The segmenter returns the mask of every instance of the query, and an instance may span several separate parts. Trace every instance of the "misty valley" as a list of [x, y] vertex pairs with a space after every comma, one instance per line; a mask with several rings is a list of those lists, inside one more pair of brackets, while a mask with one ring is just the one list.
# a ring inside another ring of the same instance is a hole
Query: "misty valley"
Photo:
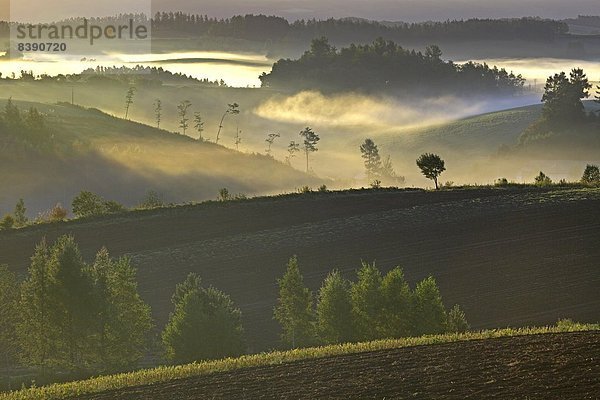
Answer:
[[[0, 400], [45, 399], [341, 398], [592, 398], [598, 390], [600, 343], [599, 311], [600, 165], [600, 16], [476, 18], [419, 22], [374, 21], [360, 17], [297, 19], [251, 13], [223, 18], [192, 12], [163, 10], [150, 15], [138, 13], [71, 17], [42, 24], [108, 24], [126, 18], [151, 32], [151, 41], [128, 53], [98, 44], [90, 53], [14, 51], [15, 33], [34, 20], [0, 20]], [[123, 48], [137, 48], [133, 38]]]

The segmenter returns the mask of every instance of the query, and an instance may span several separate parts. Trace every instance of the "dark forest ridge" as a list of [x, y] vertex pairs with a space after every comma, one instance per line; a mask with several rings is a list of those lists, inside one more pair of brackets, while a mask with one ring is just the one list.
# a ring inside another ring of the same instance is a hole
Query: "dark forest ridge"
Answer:
[[310, 49], [297, 60], [283, 59], [275, 63], [271, 72], [260, 77], [263, 87], [292, 90], [351, 91], [381, 92], [404, 95], [411, 94], [430, 96], [438, 96], [447, 94], [460, 95], [513, 95], [521, 93], [525, 82], [521, 75], [484, 64], [470, 62], [460, 65], [442, 59], [442, 50], [436, 45], [428, 45], [424, 53], [406, 49], [391, 41], [387, 41], [380, 37], [371, 44], [363, 45], [352, 44], [339, 50], [332, 46], [326, 36], [312, 41]]
[[25, 272], [35, 244], [45, 236], [49, 242], [62, 234], [73, 233], [85, 258], [90, 258], [104, 244], [114, 256], [129, 255], [137, 268], [141, 293], [152, 308], [158, 326], [163, 326], [171, 309], [170, 298], [175, 286], [191, 272], [197, 272], [204, 281], [230, 294], [241, 309], [251, 351], [263, 350], [277, 345], [278, 329], [271, 316], [277, 292], [276, 278], [280, 277], [290, 256], [296, 254], [308, 286], [314, 290], [332, 268], [338, 268], [346, 277], [352, 277], [361, 260], [375, 261], [384, 272], [398, 265], [403, 267], [408, 281], [414, 283], [431, 274], [435, 276], [448, 305], [461, 303], [474, 329], [552, 323], [562, 316], [593, 323], [600, 309], [596, 291], [599, 284], [597, 271], [600, 198], [599, 189], [520, 188], [516, 189], [470, 189], [433, 192], [388, 190], [296, 195], [234, 202], [225, 202], [128, 213], [109, 217], [38, 226], [0, 234], [0, 261], [22, 276]]

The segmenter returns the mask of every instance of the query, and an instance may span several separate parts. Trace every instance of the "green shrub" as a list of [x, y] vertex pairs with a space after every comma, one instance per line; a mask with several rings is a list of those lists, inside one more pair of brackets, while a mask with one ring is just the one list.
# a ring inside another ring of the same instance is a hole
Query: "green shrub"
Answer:
[[552, 184], [552, 182], [551, 178], [546, 175], [545, 175], [541, 170], [539, 174], [535, 179], [535, 184], [538, 186], [548, 186]]
[[505, 178], [499, 178], [495, 181], [494, 185], [498, 187], [504, 187], [509, 185], [509, 181]]
[[138, 206], [139, 209], [152, 209], [164, 207], [165, 205], [161, 195], [157, 192], [152, 190], [148, 191], [146, 195], [142, 201]]
[[0, 222], [0, 230], [8, 230], [13, 228], [15, 224], [15, 220], [13, 216], [10, 214], [6, 214]]
[[98, 195], [88, 191], [82, 191], [72, 200], [72, 210], [74, 215], [79, 218], [82, 218], [94, 216], [101, 215], [106, 213], [106, 208], [103, 199]]
[[218, 201], [222, 201], [222, 202], [231, 200], [231, 195], [228, 189], [226, 188], [222, 188], [219, 190], [218, 197]]
[[28, 224], [28, 219], [26, 215], [26, 210], [27, 210], [24, 203], [24, 201], [21, 197], [17, 203], [15, 207], [14, 215], [15, 221], [15, 227], [22, 227]]
[[58, 203], [48, 211], [48, 219], [46, 219], [50, 222], [57, 222], [66, 220], [68, 213], [68, 211], [59, 203]]

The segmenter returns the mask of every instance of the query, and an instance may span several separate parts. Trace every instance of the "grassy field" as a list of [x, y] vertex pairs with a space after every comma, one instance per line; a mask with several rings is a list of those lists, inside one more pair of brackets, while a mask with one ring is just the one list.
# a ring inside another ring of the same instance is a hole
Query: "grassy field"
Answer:
[[[349, 365], [347, 361], [358, 357], [363, 362], [357, 363], [351, 369], [362, 368], [362, 374], [367, 375], [388, 357], [388, 352], [396, 353], [395, 363], [403, 364], [404, 373], [415, 366], [407, 353], [397, 350], [408, 349], [418, 346], [424, 349], [415, 349], [415, 353], [423, 352], [420, 363], [424, 364], [425, 355], [430, 352], [444, 352], [443, 345], [454, 344], [448, 347], [449, 351], [466, 350], [462, 342], [478, 341], [485, 346], [496, 347], [495, 354], [485, 354], [486, 362], [505, 363], [501, 351], [510, 350], [515, 363], [527, 362], [520, 358], [521, 336], [537, 336], [533, 340], [550, 346], [547, 356], [554, 357], [566, 355], [565, 350], [557, 346], [559, 334], [565, 335], [576, 332], [590, 332], [580, 340], [578, 335], [564, 338], [579, 346], [588, 345], [586, 349], [578, 348], [592, 357], [586, 359], [586, 367], [591, 367], [593, 357], [600, 352], [599, 325], [560, 324], [553, 327], [491, 330], [461, 334], [449, 334], [339, 345], [260, 354], [178, 366], [169, 366], [110, 376], [103, 376], [82, 381], [29, 389], [1, 395], [0, 400], [56, 399], [83, 398], [91, 399], [142, 398], [191, 398], [222, 398], [237, 392], [243, 392], [250, 397], [277, 393], [275, 397], [283, 398], [292, 393], [304, 398], [307, 393], [333, 395], [339, 369]], [[345, 383], [346, 391], [358, 384], [362, 386], [363, 393], [372, 396], [381, 396], [388, 392], [398, 390], [406, 395], [410, 393], [407, 383], [388, 381], [387, 386], [377, 387], [381, 382], [369, 381], [367, 376], [357, 377]], [[267, 367], [275, 379], [279, 369], [287, 374], [287, 385], [280, 380], [281, 392], [270, 386], [236, 387], [235, 376], [240, 373], [240, 379], [247, 380], [247, 375], [259, 375]], [[306, 386], [299, 385], [289, 370], [297, 369], [296, 374], [310, 368], [311, 364], [315, 372], [319, 370], [320, 382], [331, 378], [335, 380], [324, 387], [313, 381]], [[534, 358], [527, 368], [536, 374], [529, 377], [534, 381], [540, 379], [543, 370], [553, 368]], [[209, 384], [213, 374], [222, 377], [224, 373], [230, 373], [230, 385], [221, 386], [217, 383]], [[569, 376], [579, 375], [579, 380], [593, 376], [593, 370], [578, 371], [570, 369]], [[456, 396], [468, 389], [454, 381], [455, 392], [446, 393]], [[491, 391], [506, 389], [494, 382], [487, 382]], [[593, 393], [593, 387], [578, 387], [578, 393]], [[440, 357], [435, 363], [440, 368], [449, 361]], [[460, 354], [466, 364], [477, 365], [464, 354]], [[570, 353], [569, 356], [574, 363], [580, 354]], [[329, 364], [331, 368], [318, 370], [319, 364]], [[390, 371], [386, 375], [398, 374], [399, 379], [403, 372]], [[426, 378], [433, 370], [420, 377], [424, 381], [431, 378]], [[479, 374], [473, 369], [471, 379]], [[460, 370], [459, 365], [446, 365]], [[504, 374], [496, 371], [496, 379]], [[350, 397], [356, 397], [358, 392], [350, 393]], [[526, 376], [520, 376], [519, 380], [525, 380]], [[510, 341], [499, 342], [510, 337]], [[336, 398], [343, 394], [337, 393]]]
[[131, 206], [138, 204], [149, 190], [153, 190], [161, 194], [165, 202], [181, 202], [195, 200], [215, 199], [220, 188], [227, 187], [232, 193], [259, 194], [293, 190], [306, 184], [315, 185], [329, 181], [312, 177], [264, 155], [243, 153], [210, 143], [197, 141], [192, 138], [112, 116], [95, 109], [88, 109], [63, 103], [51, 104], [16, 102], [22, 110], [34, 106], [45, 114], [58, 148], [55, 152], [41, 152], [11, 144], [11, 137], [0, 135], [0, 147], [3, 189], [0, 198], [0, 213], [8, 212], [20, 197], [25, 198], [31, 217], [59, 202], [69, 207], [73, 197], [81, 190], [89, 190]]
[[431, 192], [419, 190], [371, 190], [283, 196], [233, 202], [211, 203], [137, 212], [57, 224], [35, 226], [10, 232], [0, 232], [0, 263], [5, 263], [20, 276], [24, 275], [35, 245], [44, 237], [51, 241], [61, 234], [74, 234], [87, 261], [91, 259], [101, 246], [107, 246], [113, 256], [129, 255], [138, 271], [139, 287], [143, 298], [150, 304], [158, 327], [163, 327], [171, 310], [170, 299], [176, 284], [184, 280], [189, 272], [197, 272], [207, 285], [213, 285], [229, 294], [241, 309], [250, 352], [264, 351], [278, 346], [278, 327], [271, 315], [277, 296], [276, 279], [282, 275], [288, 258], [296, 253], [308, 287], [316, 291], [330, 269], [339, 268], [345, 277], [353, 279], [361, 260], [374, 261], [385, 272], [397, 265], [402, 266], [411, 286], [431, 274], [436, 277], [447, 307], [460, 303], [474, 329], [549, 324], [567, 316], [587, 323], [595, 321], [600, 310], [597, 288], [600, 283], [597, 270], [600, 211], [600, 189], [529, 188], [477, 188]]

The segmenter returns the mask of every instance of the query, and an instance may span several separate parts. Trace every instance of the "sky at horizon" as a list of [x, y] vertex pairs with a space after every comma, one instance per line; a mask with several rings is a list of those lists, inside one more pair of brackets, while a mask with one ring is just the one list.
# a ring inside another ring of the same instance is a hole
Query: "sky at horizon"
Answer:
[[536, 16], [559, 19], [574, 17], [580, 14], [587, 15], [600, 15], [600, 4], [598, 0], [454, 0], [251, 0], [130, 0], [126, 2], [119, 0], [90, 1], [72, 0], [52, 0], [52, 2], [43, 2], [39, 0], [0, 0], [0, 19], [7, 19], [11, 3], [13, 16], [25, 14], [36, 21], [48, 21], [77, 16], [106, 16], [120, 13], [145, 11], [149, 10], [153, 13], [160, 10], [189, 12], [203, 14], [221, 18], [239, 14], [258, 13], [282, 16], [290, 20], [305, 18], [356, 17], [378, 20], [414, 22], [418, 21], [472, 18], [504, 18], [528, 16]]

